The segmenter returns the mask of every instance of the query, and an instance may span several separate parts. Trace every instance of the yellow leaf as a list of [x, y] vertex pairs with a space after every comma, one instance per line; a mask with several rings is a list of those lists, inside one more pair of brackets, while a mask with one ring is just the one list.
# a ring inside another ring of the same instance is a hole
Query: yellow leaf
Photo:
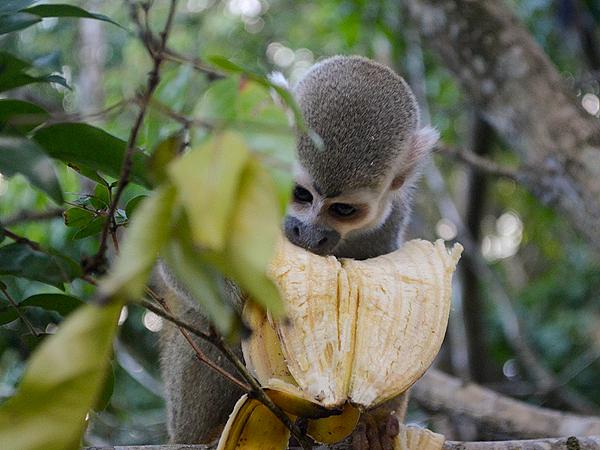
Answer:
[[248, 159], [249, 153], [242, 137], [236, 133], [228, 131], [213, 137], [206, 143], [173, 162], [169, 167], [168, 172], [172, 182], [176, 185], [180, 199], [188, 216], [194, 241], [199, 246], [215, 250], [222, 250], [225, 244], [227, 233], [227, 226], [235, 205], [241, 175]]
[[16, 394], [0, 407], [0, 447], [4, 449], [33, 450], [74, 450], [79, 448], [81, 438], [86, 426], [86, 415], [95, 404], [100, 394], [107, 371], [113, 341], [122, 304], [114, 303], [105, 307], [90, 305], [83, 306], [62, 323], [57, 333], [44, 341], [31, 358], [22, 381]]

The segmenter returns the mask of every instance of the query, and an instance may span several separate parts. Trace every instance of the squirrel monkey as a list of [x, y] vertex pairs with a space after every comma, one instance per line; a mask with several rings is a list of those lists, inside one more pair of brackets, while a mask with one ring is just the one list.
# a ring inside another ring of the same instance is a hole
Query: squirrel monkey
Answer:
[[[419, 126], [419, 110], [414, 96], [405, 81], [390, 69], [363, 57], [336, 56], [322, 61], [312, 67], [293, 90], [308, 127], [320, 136], [324, 145], [321, 149], [304, 133], [297, 138], [297, 161], [294, 171], [295, 186], [283, 225], [287, 238], [293, 243], [318, 254], [364, 259], [392, 252], [400, 246], [411, 211], [411, 195], [421, 167], [438, 138], [436, 130]], [[242, 392], [220, 376], [198, 362], [193, 351], [174, 327], [167, 325], [161, 335], [162, 369], [166, 391], [169, 435], [173, 443], [191, 443], [206, 442], [216, 438]], [[197, 304], [162, 266], [157, 272], [162, 278], [162, 292], [176, 314], [201, 326], [208, 323]], [[389, 412], [373, 416], [362, 427], [363, 435], [354, 442], [361, 448], [375, 448], [383, 444], [368, 443], [374, 416], [379, 430], [389, 417]], [[242, 295], [236, 287], [224, 280], [224, 293], [234, 302], [241, 302]], [[198, 345], [212, 358], [232, 370], [219, 354], [206, 343], [198, 341]], [[394, 433], [393, 424], [388, 423], [380, 433]], [[388, 410], [399, 409], [402, 416], [404, 406], [391, 405]]]

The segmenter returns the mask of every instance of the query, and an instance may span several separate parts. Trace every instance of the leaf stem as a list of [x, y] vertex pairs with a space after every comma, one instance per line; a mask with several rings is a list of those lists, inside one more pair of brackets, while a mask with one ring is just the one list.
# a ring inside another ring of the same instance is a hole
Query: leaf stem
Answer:
[[0, 285], [0, 289], [4, 295], [7, 300], [15, 310], [19, 317], [34, 336], [38, 337], [40, 335], [28, 318], [24, 315], [16, 301], [12, 297], [9, 293], [5, 286]]

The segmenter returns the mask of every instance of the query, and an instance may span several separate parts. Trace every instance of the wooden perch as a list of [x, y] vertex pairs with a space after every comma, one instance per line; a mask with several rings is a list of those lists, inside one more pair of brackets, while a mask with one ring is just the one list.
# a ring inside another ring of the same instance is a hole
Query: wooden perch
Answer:
[[[596, 450], [600, 449], [600, 436], [583, 438], [571, 436], [562, 438], [529, 440], [513, 441], [466, 442], [447, 441], [443, 446], [443, 450]], [[150, 446], [125, 446], [103, 447], [87, 447], [82, 450], [214, 450], [216, 446], [198, 445], [154, 445]], [[321, 446], [315, 450], [352, 450], [351, 444], [344, 444], [329, 447]], [[296, 448], [290, 448], [290, 450], [296, 450]]]

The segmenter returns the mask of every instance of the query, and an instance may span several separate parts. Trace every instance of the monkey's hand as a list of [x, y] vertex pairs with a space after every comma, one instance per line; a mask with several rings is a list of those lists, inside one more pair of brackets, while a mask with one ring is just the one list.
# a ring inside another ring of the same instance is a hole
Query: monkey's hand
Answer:
[[354, 450], [394, 450], [394, 439], [399, 433], [400, 424], [398, 419], [395, 414], [391, 413], [387, 414], [375, 413], [364, 413], [357, 427], [352, 436], [352, 446]]

